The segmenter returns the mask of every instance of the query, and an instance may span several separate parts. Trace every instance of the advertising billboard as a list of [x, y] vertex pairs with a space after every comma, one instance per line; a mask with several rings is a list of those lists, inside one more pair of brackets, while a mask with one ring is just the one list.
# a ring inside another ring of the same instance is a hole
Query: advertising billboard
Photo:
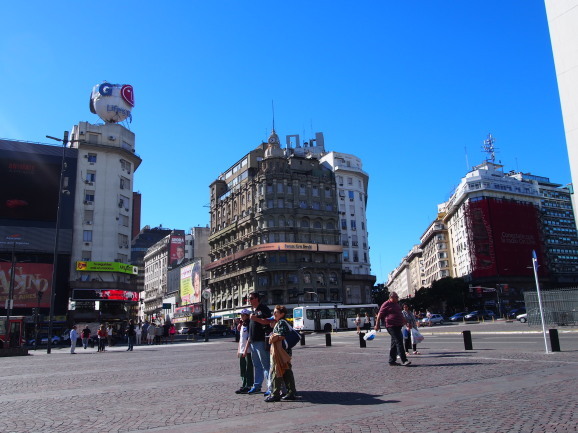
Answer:
[[[52, 276], [53, 264], [25, 263], [16, 263], [15, 268], [14, 279], [13, 302], [14, 308], [29, 308], [38, 307], [38, 292], [42, 293], [40, 300], [40, 307], [45, 308], [50, 308], [50, 296], [52, 285]], [[0, 305], [2, 309], [5, 304], [5, 300], [8, 299], [10, 284], [10, 277], [11, 263], [0, 262]]]
[[169, 255], [169, 263], [170, 267], [176, 267], [186, 262], [185, 255], [185, 235], [170, 235]]
[[125, 264], [117, 262], [103, 262], [81, 261], [76, 261], [76, 271], [97, 272], [115, 272], [124, 273], [132, 275], [138, 275], [138, 267], [129, 264]]
[[72, 298], [73, 300], [90, 301], [111, 301], [134, 302], [138, 302], [140, 298], [139, 292], [133, 291], [116, 290], [98, 289], [74, 289]]
[[[472, 247], [473, 278], [493, 276], [532, 276], [532, 250], [536, 251], [540, 260], [542, 250], [540, 240], [538, 209], [534, 205], [502, 200], [492, 199], [483, 199], [468, 203], [466, 215], [469, 237]], [[547, 272], [545, 266], [541, 266], [540, 274], [544, 276]]]
[[182, 305], [188, 305], [201, 302], [200, 292], [201, 293], [201, 259], [196, 259], [193, 263], [182, 267], [181, 269], [180, 292]]

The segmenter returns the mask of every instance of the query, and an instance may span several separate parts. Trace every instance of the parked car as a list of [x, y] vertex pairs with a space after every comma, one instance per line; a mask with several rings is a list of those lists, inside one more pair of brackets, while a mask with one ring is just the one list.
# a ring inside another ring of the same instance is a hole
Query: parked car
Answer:
[[183, 327], [178, 330], [178, 334], [180, 334], [184, 335], [188, 334], [189, 328], [187, 327]]
[[465, 316], [464, 317], [466, 321], [472, 321], [479, 320], [483, 319], [490, 320], [496, 317], [495, 313], [493, 311], [489, 310], [477, 310], [470, 313], [469, 313]]
[[527, 313], [524, 313], [517, 316], [516, 315], [516, 320], [520, 321], [522, 323], [526, 323], [527, 321]]
[[453, 322], [462, 321], [464, 320], [464, 317], [469, 313], [465, 312], [461, 312], [453, 315], [449, 318], [449, 321]]
[[[208, 335], [218, 335], [225, 336], [234, 335], [234, 334], [230, 329], [230, 328], [224, 325], [210, 325], [208, 328]], [[205, 330], [200, 330], [198, 334], [201, 338], [205, 336]]]
[[420, 322], [422, 326], [429, 326], [431, 320], [431, 325], [440, 324], [438, 325], [443, 325], [444, 321], [444, 319], [442, 315], [438, 314], [433, 314], [432, 313], [431, 318], [422, 318]]
[[[40, 345], [47, 345], [48, 341], [48, 335], [44, 334], [40, 334]], [[58, 335], [53, 335], [52, 338], [52, 345], [57, 345], [61, 343], [62, 341], [61, 337], [57, 336]], [[33, 346], [35, 345], [36, 340], [37, 339], [33, 338], [28, 341], [28, 345]]]
[[521, 307], [519, 308], [515, 308], [509, 311], [507, 315], [507, 318], [512, 319], [517, 319], [517, 316], [521, 315], [527, 312], [525, 307]]

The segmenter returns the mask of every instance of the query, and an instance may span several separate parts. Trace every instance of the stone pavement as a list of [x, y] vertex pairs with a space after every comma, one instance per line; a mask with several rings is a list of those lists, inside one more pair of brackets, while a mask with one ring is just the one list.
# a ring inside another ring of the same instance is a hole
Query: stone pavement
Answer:
[[[50, 356], [43, 351], [26, 357], [0, 359], [0, 433], [39, 432], [239, 432], [329, 433], [370, 432], [578, 432], [578, 332], [561, 333], [562, 352], [545, 355], [542, 335], [529, 327], [487, 324], [475, 326], [452, 326], [423, 329], [426, 339], [419, 347], [422, 355], [411, 357], [411, 367], [391, 367], [387, 365], [388, 335], [383, 332], [361, 349], [355, 332], [333, 333], [332, 347], [325, 347], [324, 335], [307, 335], [307, 345], [294, 349], [294, 370], [300, 398], [294, 402], [265, 403], [261, 395], [235, 395], [234, 391], [239, 385], [236, 345], [230, 338], [211, 341], [158, 346], [138, 346], [132, 353], [118, 346], [104, 353], [77, 348], [78, 355], [70, 355], [68, 349], [55, 349]], [[464, 351], [460, 333], [464, 328], [472, 331], [475, 351]]]

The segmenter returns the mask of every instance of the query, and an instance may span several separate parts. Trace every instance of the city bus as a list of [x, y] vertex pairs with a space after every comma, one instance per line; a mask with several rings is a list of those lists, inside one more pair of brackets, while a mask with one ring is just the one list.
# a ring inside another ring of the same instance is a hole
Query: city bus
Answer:
[[301, 306], [293, 308], [293, 327], [300, 331], [319, 331], [330, 332], [334, 330], [356, 329], [355, 320], [358, 313], [361, 317], [363, 326], [363, 318], [367, 312], [373, 326], [378, 309], [378, 304], [359, 304], [357, 305], [325, 305]]

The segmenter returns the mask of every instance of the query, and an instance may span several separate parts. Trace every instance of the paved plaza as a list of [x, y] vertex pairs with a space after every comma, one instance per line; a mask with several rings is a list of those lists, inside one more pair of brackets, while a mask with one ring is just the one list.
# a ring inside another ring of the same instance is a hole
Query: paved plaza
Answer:
[[[299, 397], [295, 402], [265, 403], [261, 395], [237, 395], [233, 392], [240, 386], [236, 345], [231, 338], [157, 346], [140, 346], [130, 353], [121, 345], [103, 353], [77, 348], [78, 355], [70, 355], [68, 348], [55, 349], [50, 356], [43, 350], [26, 357], [0, 358], [1, 385], [0, 392], [0, 432], [205, 432], [283, 432], [287, 433], [412, 432], [578, 432], [578, 329], [559, 329], [562, 352], [546, 354], [543, 337], [537, 328], [512, 323], [459, 325], [422, 329], [426, 338], [418, 348], [423, 354], [411, 357], [411, 367], [391, 367], [387, 365], [388, 335], [383, 332], [361, 349], [355, 332], [333, 333], [331, 347], [325, 347], [325, 335], [308, 335], [305, 344], [294, 349], [294, 369]], [[472, 330], [474, 350], [465, 352], [461, 331]]]

